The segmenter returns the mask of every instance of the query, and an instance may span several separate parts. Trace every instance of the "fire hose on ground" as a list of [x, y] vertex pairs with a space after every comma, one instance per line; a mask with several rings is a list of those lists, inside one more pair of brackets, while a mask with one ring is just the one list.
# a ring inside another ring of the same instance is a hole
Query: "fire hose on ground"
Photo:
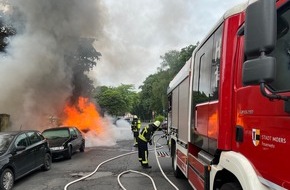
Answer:
[[[117, 156], [106, 160], [99, 164], [93, 172], [89, 174], [71, 182], [65, 185], [64, 190], [68, 190], [66, 189], [71, 185], [83, 180], [90, 177], [95, 174], [98, 170], [100, 166], [106, 163], [122, 157], [137, 153], [139, 151], [134, 151], [130, 152], [123, 154]], [[155, 135], [153, 135], [152, 139], [154, 139], [154, 137], [158, 135], [162, 135], [163, 136], [159, 137], [157, 141], [154, 141], [154, 151], [156, 160], [159, 168], [162, 174], [167, 181], [177, 190], [179, 189], [169, 180], [169, 179], [163, 171], [157, 156], [157, 149], [159, 149], [163, 147], [161, 146], [157, 148], [157, 144], [160, 139], [166, 137], [166, 135], [158, 134]], [[127, 190], [126, 189], [122, 184], [120, 180], [120, 178], [123, 174], [130, 173], [130, 172], [135, 173], [146, 176], [147, 177], [150, 179], [155, 190], [157, 190], [155, 183], [152, 177], [145, 173], [138, 171], [132, 170], [128, 170], [123, 172], [118, 175], [118, 182], [120, 186], [123, 190]], [[150, 152], [152, 150], [151, 148]]]

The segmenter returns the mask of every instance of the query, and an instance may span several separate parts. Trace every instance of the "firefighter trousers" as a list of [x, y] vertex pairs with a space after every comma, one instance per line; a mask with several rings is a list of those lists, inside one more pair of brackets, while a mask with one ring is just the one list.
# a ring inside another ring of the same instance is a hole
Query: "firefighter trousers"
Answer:
[[146, 142], [142, 140], [138, 137], [137, 136], [138, 146], [138, 152], [139, 160], [142, 166], [148, 166], [148, 156], [149, 152], [148, 151], [148, 147], [147, 142]]
[[139, 132], [137, 131], [138, 132], [134, 131], [133, 130], [134, 141], [134, 145], [138, 146], [137, 145], [138, 143], [137, 137], [138, 139]]

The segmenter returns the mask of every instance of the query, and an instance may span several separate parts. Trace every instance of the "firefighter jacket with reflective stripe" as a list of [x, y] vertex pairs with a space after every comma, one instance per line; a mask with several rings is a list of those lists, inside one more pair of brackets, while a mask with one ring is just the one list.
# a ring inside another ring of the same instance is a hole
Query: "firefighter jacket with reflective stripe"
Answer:
[[132, 123], [131, 124], [131, 128], [133, 132], [139, 132], [139, 131], [141, 127], [141, 123], [139, 119], [133, 119]]
[[157, 128], [154, 126], [156, 125], [150, 124], [148, 126], [144, 127], [138, 137], [140, 137], [138, 138], [146, 142], [152, 141], [151, 140], [151, 138], [154, 133], [155, 132]]

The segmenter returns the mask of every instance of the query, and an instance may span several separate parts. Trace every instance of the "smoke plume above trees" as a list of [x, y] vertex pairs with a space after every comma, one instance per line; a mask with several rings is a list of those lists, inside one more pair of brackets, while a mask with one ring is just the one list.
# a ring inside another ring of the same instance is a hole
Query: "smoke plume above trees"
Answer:
[[10, 42], [6, 49], [6, 53], [1, 55], [0, 72], [0, 84], [1, 88], [0, 99], [0, 112], [10, 114], [13, 128], [41, 128], [40, 125], [44, 125], [50, 115], [57, 115], [61, 112], [64, 105], [67, 100], [72, 100], [81, 95], [85, 96], [89, 94], [92, 81], [87, 78], [86, 74], [95, 64], [100, 55], [92, 46], [92, 42], [102, 34], [103, 26], [103, 17], [105, 14], [103, 6], [98, 1], [90, 0], [83, 1], [75, 0], [28, 0], [24, 2], [20, 0], [13, 0], [9, 1], [1, 0], [0, 2], [3, 8], [5, 5], [5, 21], [11, 23], [16, 30], [16, 35], [10, 38]]

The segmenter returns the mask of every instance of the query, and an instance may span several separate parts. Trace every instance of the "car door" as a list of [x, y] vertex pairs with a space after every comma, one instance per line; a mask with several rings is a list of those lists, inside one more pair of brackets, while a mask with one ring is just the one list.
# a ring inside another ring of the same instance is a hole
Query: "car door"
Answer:
[[73, 152], [75, 152], [79, 147], [79, 140], [76, 132], [73, 128], [69, 128], [70, 134], [72, 139], [71, 143], [73, 146]]
[[45, 145], [41, 136], [35, 131], [30, 131], [32, 132], [27, 132], [27, 135], [29, 139], [30, 144], [29, 147], [30, 148], [33, 150], [34, 158], [34, 168], [38, 167], [43, 164], [43, 162], [45, 151]]
[[[29, 147], [29, 143], [27, 135], [24, 132], [17, 137], [14, 143], [13, 160], [14, 165], [15, 169], [15, 177], [17, 178], [30, 171], [34, 168], [34, 154], [33, 149]], [[25, 149], [20, 150], [16, 150], [20, 148], [22, 147]]]
[[76, 128], [74, 128], [76, 135], [77, 133], [78, 144], [78, 148], [80, 148], [82, 146], [83, 142], [83, 137], [81, 132]]

